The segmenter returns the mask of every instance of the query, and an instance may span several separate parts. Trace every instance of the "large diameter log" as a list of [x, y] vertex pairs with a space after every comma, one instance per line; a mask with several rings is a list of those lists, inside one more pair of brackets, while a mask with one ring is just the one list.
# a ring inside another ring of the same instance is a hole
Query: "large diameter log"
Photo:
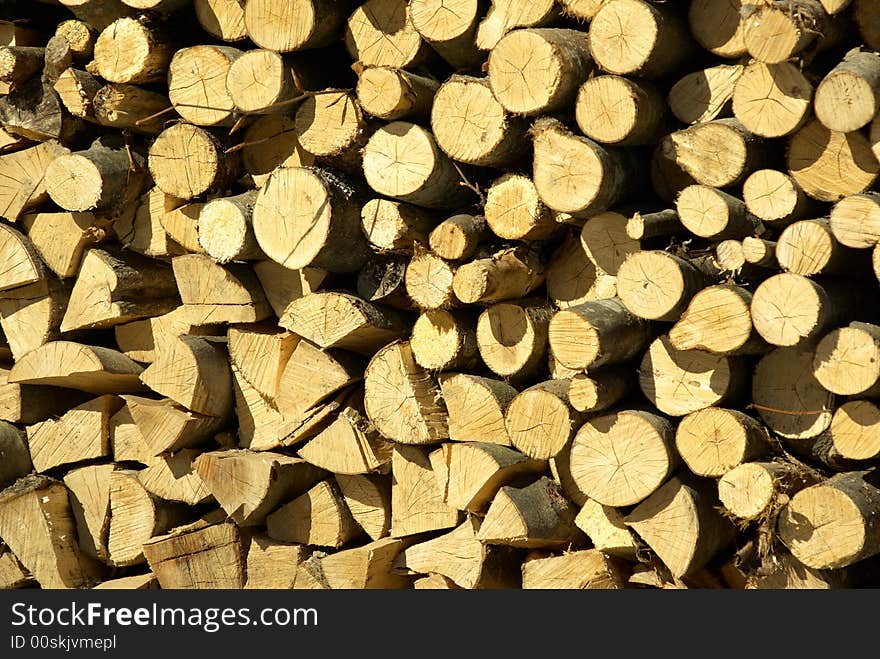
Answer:
[[755, 291], [750, 305], [755, 330], [769, 343], [780, 346], [793, 346], [819, 335], [830, 326], [851, 320], [864, 312], [858, 291], [842, 282], [830, 280], [819, 283], [795, 273], [780, 273], [762, 282]]
[[812, 371], [814, 351], [808, 347], [798, 346], [791, 348], [777, 348], [763, 357], [756, 366], [752, 381], [752, 405], [769, 429], [786, 439], [808, 439], [818, 436], [828, 428], [831, 422], [835, 396], [823, 388], [815, 378]]
[[797, 66], [789, 62], [770, 64], [755, 62], [746, 67], [736, 84], [733, 96], [733, 112], [737, 119], [751, 132], [762, 137], [775, 138], [791, 134], [801, 127], [808, 117], [811, 106], [812, 86]]
[[831, 212], [829, 222], [831, 231], [838, 242], [847, 247], [862, 249], [874, 247], [880, 240], [880, 193], [869, 192], [845, 197], [836, 203]]
[[179, 115], [189, 122], [201, 126], [229, 125], [232, 121], [232, 113], [235, 106], [227, 87], [227, 75], [234, 61], [242, 55], [241, 51], [227, 46], [199, 45], [177, 50], [168, 66], [168, 88], [169, 100]]
[[217, 137], [200, 128], [189, 124], [179, 123], [165, 130], [159, 135], [150, 147], [148, 161], [150, 172], [157, 186], [165, 193], [179, 199], [190, 200], [207, 192], [221, 190], [236, 178], [240, 165], [237, 154], [227, 154]]
[[570, 458], [571, 475], [576, 485], [589, 498], [607, 506], [626, 506], [638, 503], [660, 487], [676, 466], [678, 459], [674, 449], [674, 431], [670, 422], [662, 417], [643, 411], [631, 410], [593, 418], [581, 427], [573, 440]]
[[488, 63], [488, 78], [495, 96], [503, 107], [513, 113], [531, 115], [552, 112], [572, 104], [581, 84], [585, 81], [592, 70], [590, 52], [590, 42], [586, 33], [578, 31], [553, 28], [530, 28], [510, 32], [492, 48]]
[[789, 59], [809, 46], [815, 39], [825, 25], [823, 21], [826, 17], [823, 7], [818, 0], [798, 0], [790, 4], [773, 2], [756, 8], [744, 21], [743, 38], [748, 52], [754, 59], [769, 63], [778, 63]]
[[612, 0], [603, 4], [590, 23], [590, 50], [595, 61], [604, 70], [614, 74], [625, 75], [633, 74], [643, 77], [660, 77], [677, 68], [690, 52], [686, 27], [677, 15], [664, 6], [657, 6], [641, 0]]
[[34, 141], [56, 140], [62, 144], [72, 144], [77, 138], [84, 126], [81, 120], [67, 112], [58, 94], [49, 83], [41, 78], [35, 78], [17, 87], [0, 99], [0, 121], [3, 125], [4, 132]]
[[761, 169], [752, 173], [743, 183], [742, 198], [748, 211], [756, 217], [772, 226], [785, 226], [793, 221], [806, 218], [812, 209], [813, 203], [793, 178], [784, 172], [771, 169]]
[[406, 68], [424, 61], [429, 49], [411, 22], [406, 0], [368, 0], [348, 17], [343, 37], [345, 45], [353, 60], [365, 66], [389, 66], [397, 68]]
[[670, 321], [677, 320], [693, 296], [704, 286], [704, 275], [690, 263], [679, 257], [664, 251], [644, 251], [632, 255], [620, 266], [617, 276], [617, 289], [620, 299], [630, 312], [644, 319]]
[[634, 145], [650, 143], [656, 138], [665, 111], [664, 100], [659, 91], [648, 83], [635, 82], [620, 76], [603, 75], [591, 78], [580, 87], [575, 108], [575, 114], [578, 125], [586, 136], [599, 142], [622, 145]]
[[548, 327], [553, 311], [540, 301], [534, 300], [517, 303], [504, 303], [492, 305], [479, 316], [477, 323], [477, 342], [481, 357], [490, 370], [504, 378], [524, 379], [537, 373], [547, 352]]
[[103, 30], [115, 21], [133, 13], [131, 8], [123, 4], [118, 0], [59, 0], [60, 4], [67, 8], [80, 20], [99, 30]]
[[468, 164], [493, 167], [509, 165], [524, 154], [527, 148], [525, 125], [522, 120], [509, 115], [503, 105], [494, 97], [489, 83], [486, 79], [460, 75], [454, 75], [441, 85], [435, 94], [431, 112], [431, 127], [438, 145], [451, 158]]
[[835, 410], [828, 432], [834, 451], [846, 460], [874, 460], [880, 453], [880, 408], [874, 402], [866, 400], [850, 400], [845, 403]]
[[815, 110], [817, 118], [828, 128], [834, 131], [847, 133], [858, 130], [869, 124], [880, 109], [880, 54], [856, 49], [848, 53], [840, 63], [825, 76], [816, 91]]
[[675, 576], [681, 578], [696, 571], [712, 559], [733, 537], [735, 530], [732, 524], [720, 514], [716, 507], [714, 493], [702, 483], [690, 485], [677, 478], [673, 478], [643, 502], [625, 518], [625, 523], [645, 541]]
[[194, 0], [194, 7], [197, 20], [203, 29], [209, 34], [223, 41], [232, 42], [244, 40], [248, 37], [244, 20], [244, 5], [237, 0]]
[[299, 0], [292, 2], [281, 0], [254, 0], [246, 3], [244, 7], [244, 22], [248, 37], [260, 47], [281, 52], [286, 52], [316, 48], [327, 45], [338, 37], [338, 33], [344, 19], [344, 8], [331, 0]]
[[464, 187], [455, 165], [440, 149], [431, 132], [412, 123], [397, 121], [386, 125], [376, 131], [365, 145], [363, 157], [363, 171], [368, 184], [377, 193], [428, 208], [442, 208], [455, 207], [466, 201], [471, 193]]
[[700, 124], [672, 133], [662, 140], [661, 147], [676, 164], [699, 183], [714, 187], [727, 187], [741, 182], [758, 167], [764, 155], [760, 142], [742, 123], [735, 119], [718, 119], [713, 121]]
[[259, 114], [271, 112], [293, 96], [295, 91], [291, 70], [293, 70], [280, 54], [274, 51], [262, 49], [253, 49], [240, 54], [228, 67], [225, 83], [229, 96], [236, 110], [246, 114]]
[[676, 430], [676, 447], [680, 456], [691, 471], [699, 476], [712, 477], [719, 477], [741, 464], [759, 457], [769, 452], [768, 434], [757, 421], [737, 410], [710, 407], [690, 414], [684, 417]]
[[396, 341], [377, 352], [368, 365], [365, 374], [365, 409], [369, 418], [383, 436], [404, 444], [426, 444], [438, 442], [448, 437], [447, 416], [445, 407], [441, 401], [439, 388], [432, 375], [416, 364], [409, 342]]
[[276, 170], [258, 193], [253, 212], [253, 229], [260, 248], [271, 258], [286, 268], [297, 269], [309, 266], [335, 271], [348, 272], [359, 269], [366, 259], [367, 247], [360, 225], [360, 210], [355, 198], [355, 191], [333, 174], [323, 170], [295, 167]]
[[880, 552], [880, 528], [875, 511], [880, 502], [880, 490], [869, 480], [867, 472], [850, 472], [837, 475], [826, 481], [798, 492], [780, 514], [778, 524], [778, 533], [781, 540], [799, 561], [814, 569], [829, 569], [845, 567]]
[[483, 57], [475, 41], [477, 25], [481, 15], [482, 6], [478, 0], [414, 0], [409, 3], [409, 15], [414, 27], [425, 41], [444, 59], [457, 69], [470, 68], [480, 63]]
[[459, 267], [455, 273], [453, 280], [453, 290], [458, 299], [467, 304], [479, 303], [486, 304], [523, 297], [529, 294], [544, 282], [544, 268], [538, 255], [527, 247], [505, 249], [488, 257], [475, 260]]
[[842, 274], [851, 273], [862, 261], [860, 257], [865, 256], [840, 244], [834, 237], [828, 220], [823, 218], [815, 220], [802, 220], [794, 223], [785, 228], [778, 238], [775, 254], [780, 267], [785, 271], [805, 276], [821, 274]]
[[94, 53], [95, 68], [100, 76], [109, 82], [134, 84], [164, 82], [174, 50], [173, 46], [145, 23], [131, 18], [121, 18], [104, 29], [95, 44]]
[[317, 157], [320, 161], [347, 171], [359, 173], [361, 168], [361, 150], [367, 139], [367, 119], [352, 93], [343, 91], [326, 90], [320, 93], [307, 97], [297, 108], [294, 119], [294, 124], [299, 141], [305, 150]]
[[611, 299], [583, 303], [558, 312], [551, 318], [548, 333], [550, 347], [556, 360], [568, 368], [579, 370], [593, 369], [608, 364], [620, 363], [633, 358], [645, 348], [649, 341], [648, 325], [645, 321], [629, 312], [619, 299]]
[[821, 385], [830, 392], [841, 395], [873, 394], [880, 391], [880, 327], [868, 323], [854, 322], [846, 326], [832, 330], [822, 338], [816, 347], [813, 363], [813, 373]]
[[571, 381], [566, 379], [557, 379], [539, 383], [519, 393], [510, 403], [505, 413], [505, 423], [512, 445], [530, 457], [545, 460], [555, 457], [571, 439], [582, 417], [571, 405], [568, 393]]
[[880, 171], [880, 164], [876, 155], [872, 153], [869, 141], [860, 133], [839, 133], [830, 130], [814, 119], [791, 137], [787, 155], [787, 165], [789, 173], [807, 195], [820, 201], [836, 201], [842, 197], [863, 192], [870, 188]]
[[542, 117], [535, 122], [531, 130], [534, 144], [533, 179], [541, 199], [552, 209], [579, 217], [588, 217], [605, 211], [623, 198], [630, 165], [618, 152], [608, 150], [588, 138], [576, 136], [555, 119]]
[[759, 352], [765, 348], [766, 344], [755, 332], [750, 311], [752, 300], [752, 293], [742, 287], [730, 284], [722, 284], [704, 288], [695, 295], [679, 320], [669, 331], [670, 344], [677, 350], [702, 350], [719, 354], [729, 354]]
[[[653, 341], [646, 352], [639, 368], [639, 384], [645, 396], [661, 411], [672, 416], [682, 416], [735, 398], [744, 389], [746, 377], [744, 365], [738, 360], [724, 355], [716, 355], [698, 350], [678, 351], [671, 344], [667, 334]], [[687, 391], [687, 396], [682, 395], [681, 391]]]

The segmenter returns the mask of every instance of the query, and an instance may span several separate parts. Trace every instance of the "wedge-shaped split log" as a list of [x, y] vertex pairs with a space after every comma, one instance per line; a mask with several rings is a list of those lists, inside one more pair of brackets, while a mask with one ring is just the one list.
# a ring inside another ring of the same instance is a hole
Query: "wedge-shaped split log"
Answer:
[[395, 445], [392, 460], [392, 491], [391, 506], [392, 514], [391, 535], [396, 538], [453, 527], [457, 525], [461, 518], [460, 512], [444, 501], [444, 492], [440, 486], [438, 475], [433, 472], [428, 449], [414, 446]]
[[129, 395], [123, 397], [127, 408], [150, 454], [156, 456], [168, 452], [176, 452], [182, 449], [200, 446], [207, 442], [212, 436], [222, 428], [224, 419], [192, 412], [169, 399], [155, 399]]
[[392, 443], [382, 437], [372, 424], [354, 407], [345, 407], [331, 424], [297, 451], [299, 456], [316, 466], [336, 474], [365, 474], [380, 470], [390, 464], [392, 453]]
[[119, 252], [93, 248], [84, 256], [61, 326], [62, 332], [78, 329], [102, 328], [124, 323], [141, 318], [161, 315], [170, 311], [180, 304], [173, 274], [166, 264]]
[[170, 342], [157, 351], [155, 361], [146, 368], [141, 375], [142, 382], [155, 391], [196, 413], [221, 418], [228, 416], [233, 403], [232, 379], [226, 351], [218, 344], [199, 337], [184, 335]]
[[90, 346], [68, 341], [51, 341], [29, 352], [16, 362], [9, 374], [8, 382], [24, 384], [47, 385], [69, 388], [96, 394], [135, 392], [143, 390], [139, 380], [142, 368], [120, 352], [100, 346]]
[[109, 420], [122, 406], [123, 402], [118, 396], [105, 395], [82, 404], [72, 409], [56, 420], [50, 419], [28, 427], [27, 431], [29, 448], [34, 467], [40, 473], [56, 467], [110, 456]]
[[694, 573], [704, 565], [733, 538], [734, 530], [733, 525], [718, 512], [710, 488], [688, 485], [679, 478], [673, 478], [638, 506], [625, 520], [626, 524], [636, 532], [651, 548], [669, 569], [673, 576], [681, 578]]
[[228, 323], [247, 323], [260, 321], [271, 315], [272, 310], [252, 269], [246, 264], [237, 263], [221, 266], [205, 255], [189, 254], [173, 258], [172, 265], [180, 296], [187, 310], [187, 318], [195, 324]]
[[503, 486], [494, 498], [478, 531], [477, 538], [483, 543], [523, 548], [561, 548], [579, 544], [583, 538], [574, 523], [576, 511], [562, 493], [558, 485], [548, 478], [544, 477], [526, 487]]
[[260, 526], [278, 505], [306, 491], [320, 479], [322, 471], [303, 460], [277, 453], [265, 452], [258, 453], [245, 450], [207, 451], [194, 461], [194, 468], [229, 517], [241, 526]]
[[477, 538], [478, 523], [475, 518], [469, 518], [451, 531], [432, 540], [416, 544], [402, 551], [395, 561], [395, 567], [408, 573], [425, 574], [437, 574], [447, 578], [460, 588], [474, 589], [481, 588], [504, 588], [519, 585], [521, 578], [517, 553], [509, 548], [485, 544]]
[[149, 493], [142, 485], [137, 471], [120, 469], [111, 472], [109, 477], [110, 499], [110, 524], [107, 544], [109, 564], [118, 567], [141, 564], [145, 561], [143, 547], [150, 539], [167, 531], [185, 520], [189, 509], [181, 504], [167, 502]]
[[[362, 546], [325, 555], [315, 554], [300, 566], [300, 571], [309, 573], [309, 582], [320, 584], [320, 587], [330, 589], [392, 589], [409, 588], [413, 578], [396, 573], [392, 570], [393, 562], [402, 550], [413, 544], [414, 539], [385, 538]], [[296, 587], [301, 587], [299, 580]]]
[[429, 455], [434, 474], [446, 503], [457, 509], [480, 514], [488, 507], [499, 490], [508, 483], [520, 481], [532, 475], [542, 473], [546, 468], [546, 461], [532, 459], [508, 447], [479, 442], [446, 443]]
[[376, 540], [389, 535], [392, 518], [391, 507], [392, 499], [391, 495], [392, 489], [391, 478], [386, 476], [370, 475], [351, 475], [337, 474], [335, 478], [347, 506], [355, 521], [371, 539]]
[[274, 539], [311, 545], [339, 548], [362, 532], [352, 516], [335, 482], [331, 479], [319, 483], [305, 493], [280, 508], [266, 518], [268, 534]]
[[550, 556], [544, 557], [539, 554], [531, 558], [527, 557], [522, 566], [523, 589], [595, 589], [600, 590], [624, 588], [628, 570], [625, 563], [596, 549], [587, 549], [569, 553], [559, 556]]
[[43, 589], [83, 588], [98, 580], [99, 571], [96, 563], [80, 550], [76, 540], [77, 535], [75, 519], [69, 502], [67, 489], [62, 483], [42, 475], [31, 475], [19, 480], [13, 485], [0, 492], [0, 535], [18, 560], [33, 576]]
[[139, 479], [146, 490], [155, 496], [165, 500], [181, 502], [193, 506], [206, 502], [211, 498], [212, 494], [200, 476], [193, 468], [193, 462], [200, 455], [200, 451], [192, 449], [182, 449], [173, 453], [155, 457], [146, 468], [138, 473]]
[[242, 533], [234, 523], [224, 520], [222, 514], [210, 514], [191, 524], [173, 529], [170, 533], [153, 538], [144, 544], [143, 550], [150, 567], [163, 589], [239, 589], [245, 587], [246, 569]]
[[440, 377], [441, 394], [448, 410], [448, 421], [449, 437], [452, 441], [465, 442], [475, 441], [510, 446], [510, 439], [504, 421], [504, 413], [511, 400], [516, 396], [517, 391], [506, 382], [463, 373], [456, 373]]
[[109, 559], [107, 542], [109, 534], [110, 516], [110, 486], [111, 474], [117, 467], [113, 464], [100, 464], [81, 467], [68, 472], [63, 479], [68, 491], [70, 504], [76, 523], [80, 549], [88, 556], [105, 561]]

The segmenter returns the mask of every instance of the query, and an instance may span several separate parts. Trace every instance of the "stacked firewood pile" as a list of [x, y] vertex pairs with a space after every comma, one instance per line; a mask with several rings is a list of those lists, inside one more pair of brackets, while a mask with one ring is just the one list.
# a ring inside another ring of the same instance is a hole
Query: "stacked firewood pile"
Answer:
[[0, 326], [0, 588], [415, 588], [828, 587], [876, 585], [880, 540], [880, 323], [880, 222], [880, 7], [875, 0], [493, 0], [46, 0], [22, 3], [0, 25]]

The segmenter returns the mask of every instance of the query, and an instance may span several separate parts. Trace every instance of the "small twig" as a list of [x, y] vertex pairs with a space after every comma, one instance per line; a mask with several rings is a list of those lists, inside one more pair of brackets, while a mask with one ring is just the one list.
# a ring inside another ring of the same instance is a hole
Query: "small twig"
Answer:
[[162, 110], [146, 117], [139, 119], [135, 121], [135, 125], [141, 126], [152, 121], [169, 112], [174, 112], [174, 106], [170, 106]]
[[753, 408], [770, 412], [787, 415], [796, 416], [816, 415], [825, 413], [831, 411], [827, 409], [817, 410], [806, 410], [798, 411], [782, 410], [754, 403], [750, 403], [745, 407]]
[[480, 199], [482, 204], [486, 204], [486, 197], [477, 185], [470, 182], [459, 166], [454, 160], [450, 160], [461, 178], [460, 185], [469, 189], [476, 193]]

